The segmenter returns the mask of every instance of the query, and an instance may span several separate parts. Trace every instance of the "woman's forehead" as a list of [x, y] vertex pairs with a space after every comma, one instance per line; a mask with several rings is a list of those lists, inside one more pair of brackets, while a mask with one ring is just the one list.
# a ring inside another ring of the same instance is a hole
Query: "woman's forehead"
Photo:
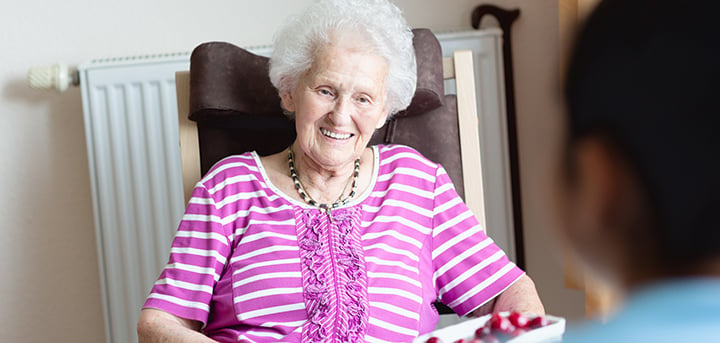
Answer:
[[319, 82], [328, 82], [338, 84], [343, 84], [352, 85], [360, 87], [371, 88], [383, 87], [386, 79], [388, 69], [387, 64], [383, 58], [375, 54], [369, 53], [353, 48], [348, 48], [344, 46], [330, 45], [316, 52], [312, 66], [307, 75], [306, 81], [314, 83]]

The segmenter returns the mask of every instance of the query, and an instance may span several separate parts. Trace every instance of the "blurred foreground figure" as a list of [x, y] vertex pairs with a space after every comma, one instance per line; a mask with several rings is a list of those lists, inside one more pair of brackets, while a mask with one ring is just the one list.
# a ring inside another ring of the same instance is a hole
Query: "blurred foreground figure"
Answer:
[[720, 232], [718, 212], [720, 201], [720, 29], [715, 17], [720, 14], [720, 3], [716, 1], [608, 0], [600, 3], [581, 30], [573, 52], [565, 87], [568, 114], [565, 152], [557, 195], [562, 235], [583, 265], [625, 293], [626, 301], [606, 325], [591, 325], [569, 331], [564, 342], [707, 342], [720, 340]]

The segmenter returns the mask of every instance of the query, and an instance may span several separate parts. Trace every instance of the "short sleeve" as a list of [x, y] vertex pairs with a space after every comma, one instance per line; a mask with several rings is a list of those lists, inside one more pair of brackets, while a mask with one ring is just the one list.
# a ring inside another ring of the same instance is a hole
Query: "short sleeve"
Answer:
[[214, 288], [222, 273], [228, 257], [231, 253], [229, 236], [225, 231], [216, 203], [206, 187], [201, 183], [197, 183], [171, 246], [169, 260], [152, 289], [143, 307], [159, 309], [185, 319], [199, 321], [206, 325], [208, 318]]
[[439, 167], [437, 173], [434, 193], [432, 253], [435, 283], [440, 301], [450, 307], [459, 315], [464, 316], [501, 293], [524, 274], [486, 234], [476, 218], [459, 196], [444, 169]]

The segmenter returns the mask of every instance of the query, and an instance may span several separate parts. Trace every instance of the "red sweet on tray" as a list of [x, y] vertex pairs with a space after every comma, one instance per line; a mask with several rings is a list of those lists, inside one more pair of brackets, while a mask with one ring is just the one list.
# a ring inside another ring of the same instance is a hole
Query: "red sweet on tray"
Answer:
[[[550, 325], [550, 320], [543, 316], [538, 316], [530, 318], [519, 312], [511, 312], [505, 315], [498, 313], [492, 314], [485, 324], [475, 330], [475, 336], [472, 340], [466, 339], [460, 339], [452, 343], [499, 343], [523, 334], [531, 330], [543, 327]], [[444, 343], [437, 337], [430, 337], [425, 343]]]

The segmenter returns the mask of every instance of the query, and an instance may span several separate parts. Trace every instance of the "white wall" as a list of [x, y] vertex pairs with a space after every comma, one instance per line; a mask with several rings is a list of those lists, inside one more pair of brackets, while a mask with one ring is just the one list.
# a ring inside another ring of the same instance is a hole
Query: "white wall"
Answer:
[[[0, 235], [0, 266], [3, 276], [0, 286], [0, 340], [11, 342], [101, 342], [104, 337], [96, 251], [80, 92], [76, 87], [62, 94], [26, 88], [25, 75], [28, 67], [61, 61], [76, 65], [94, 58], [188, 51], [201, 42], [213, 40], [229, 41], [243, 46], [270, 43], [273, 32], [286, 15], [300, 11], [310, 0], [220, 1], [156, 0], [152, 1], [26, 0], [4, 6], [0, 14], [0, 43], [3, 51], [0, 66]], [[553, 144], [557, 139], [560, 108], [555, 97], [558, 72], [558, 0], [492, 0], [504, 7], [520, 7], [522, 13], [514, 28], [515, 63], [528, 267], [550, 312], [574, 318], [582, 315], [583, 299], [581, 294], [563, 289], [561, 256], [548, 251], [556, 251], [546, 230], [553, 225], [545, 204]], [[397, 0], [412, 26], [436, 29], [469, 28], [469, 14], [480, 1], [460, 0]]]

